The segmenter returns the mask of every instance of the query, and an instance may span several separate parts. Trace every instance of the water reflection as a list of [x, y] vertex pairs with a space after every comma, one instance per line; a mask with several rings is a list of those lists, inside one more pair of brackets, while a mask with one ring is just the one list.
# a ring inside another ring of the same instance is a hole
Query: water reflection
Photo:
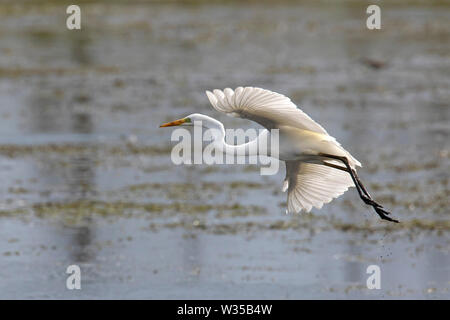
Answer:
[[[73, 201], [78, 202], [82, 200], [88, 200], [91, 193], [95, 188], [95, 165], [96, 155], [95, 151], [90, 151], [80, 156], [75, 156], [69, 160], [71, 164], [68, 183], [70, 198], [68, 201]], [[70, 252], [71, 258], [76, 262], [87, 262], [95, 259], [95, 251], [90, 248], [92, 243], [95, 238], [95, 225], [90, 215], [86, 215], [76, 229], [71, 241], [73, 249]], [[72, 61], [79, 67], [90, 64], [91, 60], [88, 50], [89, 40], [88, 42], [89, 32], [84, 31], [82, 32], [74, 32], [68, 39], [68, 45], [70, 49]], [[90, 114], [87, 112], [80, 112], [74, 113], [73, 110], [70, 114], [71, 130], [74, 133], [91, 134], [94, 129], [94, 124]], [[86, 108], [90, 99], [78, 99], [77, 103]], [[79, 87], [83, 90], [83, 79], [80, 79]]]
[[188, 233], [182, 235], [181, 243], [182, 255], [181, 260], [185, 280], [189, 282], [198, 282], [201, 278], [203, 259], [202, 260], [203, 252], [203, 237], [191, 231], [186, 232]]
[[[49, 90], [49, 82], [42, 78], [36, 86], [29, 103], [29, 107], [32, 114], [30, 126], [35, 134], [45, 133], [60, 134], [79, 134], [90, 135], [95, 129], [95, 124], [89, 111], [89, 100], [85, 95], [77, 93], [73, 99], [67, 99], [67, 93], [64, 87]], [[63, 195], [62, 201], [69, 203], [92, 199], [95, 194], [95, 178], [96, 174], [95, 163], [97, 157], [96, 152], [90, 149], [82, 154], [67, 155], [67, 165], [61, 165], [61, 159], [49, 158], [45, 155], [37, 161], [46, 165], [38, 165], [38, 175], [41, 188], [45, 189], [62, 191]], [[95, 258], [95, 250], [91, 250], [92, 244], [95, 239], [95, 225], [90, 215], [83, 216], [80, 221], [77, 216], [78, 212], [73, 212], [74, 217], [61, 217], [60, 230], [54, 234], [57, 243], [66, 243], [69, 255], [68, 260], [77, 263], [89, 262]], [[73, 33], [64, 41], [70, 54], [69, 60], [78, 67], [88, 65], [91, 61], [88, 45], [89, 30], [82, 32]], [[78, 81], [72, 84], [81, 92], [87, 91], [84, 79], [80, 76]], [[47, 37], [46, 46], [59, 45], [59, 39]], [[67, 226], [67, 221], [76, 221], [71, 223]], [[39, 46], [44, 43], [38, 41]], [[73, 232], [66, 232], [69, 228]]]

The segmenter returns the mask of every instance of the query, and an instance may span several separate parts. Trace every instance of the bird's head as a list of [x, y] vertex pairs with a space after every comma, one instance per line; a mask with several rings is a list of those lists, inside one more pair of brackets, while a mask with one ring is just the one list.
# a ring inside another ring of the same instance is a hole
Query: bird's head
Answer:
[[195, 113], [193, 114], [187, 116], [187, 117], [176, 120], [160, 125], [160, 129], [161, 127], [182, 126], [193, 126], [198, 124], [198, 125], [202, 126], [205, 122], [213, 120], [217, 121], [205, 115]]

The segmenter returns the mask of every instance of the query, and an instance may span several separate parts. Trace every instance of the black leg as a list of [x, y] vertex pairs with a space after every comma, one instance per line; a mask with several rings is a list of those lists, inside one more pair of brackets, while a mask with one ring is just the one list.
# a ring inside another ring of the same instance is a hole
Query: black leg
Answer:
[[353, 174], [359, 185], [362, 190], [368, 199], [372, 200], [375, 205], [381, 208], [383, 208], [384, 207], [380, 205], [375, 202], [372, 198], [368, 192], [365, 188], [358, 176], [356, 170], [352, 169]]
[[324, 154], [319, 154], [320, 156], [340, 161], [346, 166], [341, 168], [341, 166], [325, 162], [323, 162], [324, 165], [347, 172], [349, 173], [354, 183], [360, 197], [365, 204], [372, 206], [381, 219], [390, 221], [398, 223], [399, 221], [395, 219], [391, 218], [387, 216], [391, 213], [385, 210], [384, 210], [382, 206], [373, 200], [372, 198], [363, 185], [356, 172], [356, 170], [352, 169], [350, 166], [347, 158], [334, 155]]
[[[372, 199], [358, 177], [355, 170], [351, 169], [345, 158], [345, 160], [343, 159], [339, 159], [337, 160], [343, 161], [346, 166], [347, 167], [343, 167], [336, 165], [323, 161], [324, 165], [344, 171], [350, 174], [360, 197], [367, 205], [377, 206], [382, 208], [382, 206], [378, 204]], [[338, 158], [333, 158], [336, 159]]]

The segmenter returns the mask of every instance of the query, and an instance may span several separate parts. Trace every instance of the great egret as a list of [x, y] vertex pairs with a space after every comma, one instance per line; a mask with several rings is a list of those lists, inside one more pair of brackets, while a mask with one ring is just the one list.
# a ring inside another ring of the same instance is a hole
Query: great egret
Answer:
[[265, 89], [250, 87], [239, 87], [234, 90], [228, 88], [221, 90], [206, 91], [209, 101], [215, 109], [230, 116], [253, 120], [266, 128], [257, 138], [243, 145], [230, 145], [225, 142], [225, 131], [222, 123], [208, 116], [201, 114], [192, 114], [184, 118], [161, 125], [160, 127], [166, 127], [183, 125], [192, 126], [200, 122], [203, 127], [216, 130], [220, 134], [215, 137], [215, 142], [222, 146], [225, 153], [239, 151], [247, 155], [253, 155], [251, 146], [258, 142], [262, 135], [270, 135], [270, 129], [279, 129], [279, 159], [286, 162], [286, 175], [283, 186], [283, 191], [287, 191], [287, 212], [292, 213], [297, 213], [303, 210], [309, 212], [312, 207], [320, 208], [325, 204], [340, 196], [350, 187], [355, 186], [363, 203], [372, 206], [381, 219], [395, 222], [399, 222], [387, 215], [391, 214], [374, 200], [363, 185], [356, 172], [356, 167], [362, 165], [333, 138], [325, 129], [301, 110], [286, 96]]

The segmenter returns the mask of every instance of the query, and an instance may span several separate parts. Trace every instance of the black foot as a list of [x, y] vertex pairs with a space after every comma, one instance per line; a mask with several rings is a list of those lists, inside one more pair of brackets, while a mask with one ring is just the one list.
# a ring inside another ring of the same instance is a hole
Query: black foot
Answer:
[[[383, 206], [379, 204], [372, 199], [364, 195], [361, 198], [365, 204], [369, 205], [375, 208], [383, 208]], [[390, 214], [388, 211], [386, 214]]]
[[373, 206], [373, 207], [377, 213], [380, 217], [381, 219], [397, 223], [399, 223], [399, 221], [395, 219], [391, 218], [386, 215], [388, 215], [391, 213], [379, 207], [377, 207]]

